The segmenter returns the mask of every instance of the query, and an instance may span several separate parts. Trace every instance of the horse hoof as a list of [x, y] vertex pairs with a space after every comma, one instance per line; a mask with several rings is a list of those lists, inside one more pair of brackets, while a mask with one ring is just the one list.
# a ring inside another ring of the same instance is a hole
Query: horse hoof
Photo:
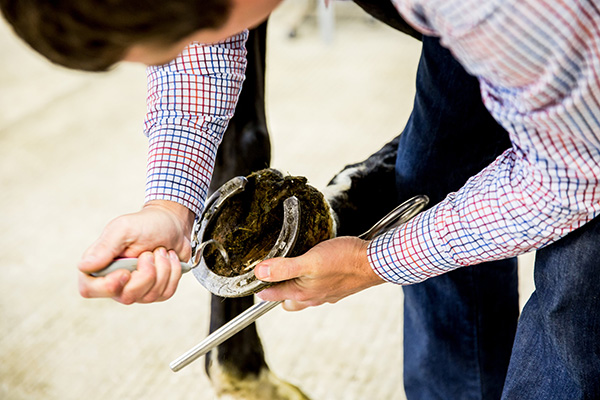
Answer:
[[267, 368], [262, 368], [258, 375], [251, 374], [241, 378], [233, 376], [227, 373], [217, 365], [212, 365], [210, 372], [210, 376], [217, 400], [310, 400], [310, 398], [297, 387], [292, 384], [285, 381], [278, 377]]

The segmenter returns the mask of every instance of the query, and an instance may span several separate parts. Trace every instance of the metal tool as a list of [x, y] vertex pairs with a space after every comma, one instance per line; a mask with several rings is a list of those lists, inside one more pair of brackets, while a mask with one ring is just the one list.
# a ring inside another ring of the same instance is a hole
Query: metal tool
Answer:
[[[197, 345], [170, 363], [170, 368], [175, 372], [180, 370], [225, 341], [240, 331], [283, 302], [281, 301], [261, 301], [246, 310], [214, 332]], [[429, 201], [428, 196], [415, 196], [400, 205], [393, 210], [369, 229], [358, 237], [362, 239], [369, 240], [381, 234], [401, 225], [409, 220], [421, 211], [426, 206]]]
[[[138, 258], [121, 258], [115, 260], [107, 267], [99, 271], [88, 274], [95, 277], [102, 277], [107, 275], [115, 271], [122, 269], [128, 270], [132, 272], [137, 269]], [[207, 241], [200, 246], [199, 251], [202, 252], [206, 246], [211, 245], [215, 245], [219, 250], [221, 255], [227, 260], [227, 254], [219, 243], [215, 241]], [[196, 266], [192, 263], [186, 262], [181, 262], [182, 273], [186, 273], [192, 270]]]
[[262, 301], [255, 304], [228, 322], [205, 338], [204, 340], [170, 363], [169, 365], [173, 372], [177, 372], [214, 348], [221, 344], [271, 310], [283, 302], [279, 301]]

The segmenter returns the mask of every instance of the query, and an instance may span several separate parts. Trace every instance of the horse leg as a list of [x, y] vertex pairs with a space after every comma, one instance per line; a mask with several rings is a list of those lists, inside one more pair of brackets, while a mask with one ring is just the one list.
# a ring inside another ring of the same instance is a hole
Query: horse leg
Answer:
[[399, 204], [400, 200], [407, 200], [398, 198], [395, 183], [395, 163], [400, 135], [384, 146], [378, 151], [363, 161], [346, 166], [331, 180], [323, 191], [325, 197], [334, 211], [337, 228], [337, 236], [356, 236], [365, 231]]
[[[217, 153], [215, 168], [210, 188], [213, 192], [233, 176], [246, 175], [269, 166], [271, 150], [265, 115], [264, 94], [264, 86], [266, 31], [266, 22], [250, 32], [247, 44], [248, 56], [247, 78], [243, 86], [236, 110]], [[308, 399], [297, 387], [279, 379], [270, 371], [266, 362], [262, 345], [255, 324], [252, 324], [207, 354], [205, 361], [205, 367], [217, 396], [221, 399], [271, 399], [275, 400]], [[210, 333], [214, 331], [254, 304], [253, 296], [237, 298], [225, 298], [211, 295]]]

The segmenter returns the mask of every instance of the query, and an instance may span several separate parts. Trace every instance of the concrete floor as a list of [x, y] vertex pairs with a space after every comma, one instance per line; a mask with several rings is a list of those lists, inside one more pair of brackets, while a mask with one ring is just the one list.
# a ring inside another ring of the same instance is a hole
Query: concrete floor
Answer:
[[[0, 398], [9, 400], [132, 399], [214, 399], [200, 360], [176, 374], [169, 370], [168, 363], [205, 337], [208, 327], [209, 295], [191, 276], [184, 276], [175, 297], [161, 304], [124, 306], [109, 300], [84, 300], [77, 293], [75, 266], [81, 254], [112, 217], [139, 209], [143, 201], [146, 149], [146, 140], [141, 131], [145, 105], [145, 74], [142, 66], [123, 65], [106, 74], [77, 73], [52, 66], [21, 44], [4, 25], [0, 25], [0, 51], [4, 56], [0, 69], [0, 361]], [[335, 4], [336, 19], [333, 42], [326, 43], [310, 20], [292, 41], [287, 33], [301, 12], [303, 2], [287, 0], [271, 19], [267, 83], [269, 120], [273, 141], [273, 166], [306, 177], [320, 188], [345, 164], [363, 159], [401, 131], [410, 111], [420, 44], [363, 17], [353, 4]], [[270, 366], [280, 376], [298, 385], [314, 399], [404, 399], [402, 383], [402, 293], [399, 287], [384, 284], [334, 304], [290, 314], [277, 308], [258, 322]], [[530, 259], [523, 271], [523, 299], [531, 290]]]

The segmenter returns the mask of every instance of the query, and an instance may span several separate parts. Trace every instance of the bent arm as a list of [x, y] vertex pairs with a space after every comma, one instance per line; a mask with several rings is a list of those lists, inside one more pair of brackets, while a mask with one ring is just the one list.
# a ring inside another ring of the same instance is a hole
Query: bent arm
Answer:
[[173, 62], [163, 66], [148, 68], [148, 109], [145, 122], [145, 133], [149, 139], [146, 193], [146, 202], [154, 200], [169, 200], [184, 205], [197, 215], [201, 214], [212, 174], [217, 149], [229, 121], [233, 115], [244, 77], [246, 62], [246, 48], [247, 31], [212, 46], [191, 43]]
[[599, 77], [600, 39], [600, 13], [586, 3], [529, 0], [516, 2], [498, 1], [397, 1], [396, 5], [409, 21], [426, 33], [438, 36], [467, 70], [479, 78], [484, 103], [492, 115], [509, 133], [513, 146], [493, 163], [436, 206], [404, 226], [377, 239], [369, 246], [369, 260], [375, 271], [386, 280], [403, 284], [416, 283], [461, 266], [514, 256], [549, 245], [600, 214], [600, 83]]
[[[101, 236], [85, 253], [79, 264], [79, 290], [83, 297], [110, 297], [125, 304], [137, 302], [143, 303], [166, 300], [173, 295], [181, 275], [180, 259], [189, 259], [191, 223], [194, 216], [201, 212], [211, 177], [216, 150], [229, 120], [233, 114], [244, 76], [246, 31], [221, 43], [209, 46], [192, 43], [172, 62], [164, 66], [148, 68], [148, 109], [145, 132], [149, 138], [149, 148], [146, 193], [146, 202], [141, 211], [119, 217], [108, 224]], [[105, 267], [117, 257], [138, 257], [138, 269], [132, 272], [120, 270], [103, 277], [95, 278], [88, 275]]]

